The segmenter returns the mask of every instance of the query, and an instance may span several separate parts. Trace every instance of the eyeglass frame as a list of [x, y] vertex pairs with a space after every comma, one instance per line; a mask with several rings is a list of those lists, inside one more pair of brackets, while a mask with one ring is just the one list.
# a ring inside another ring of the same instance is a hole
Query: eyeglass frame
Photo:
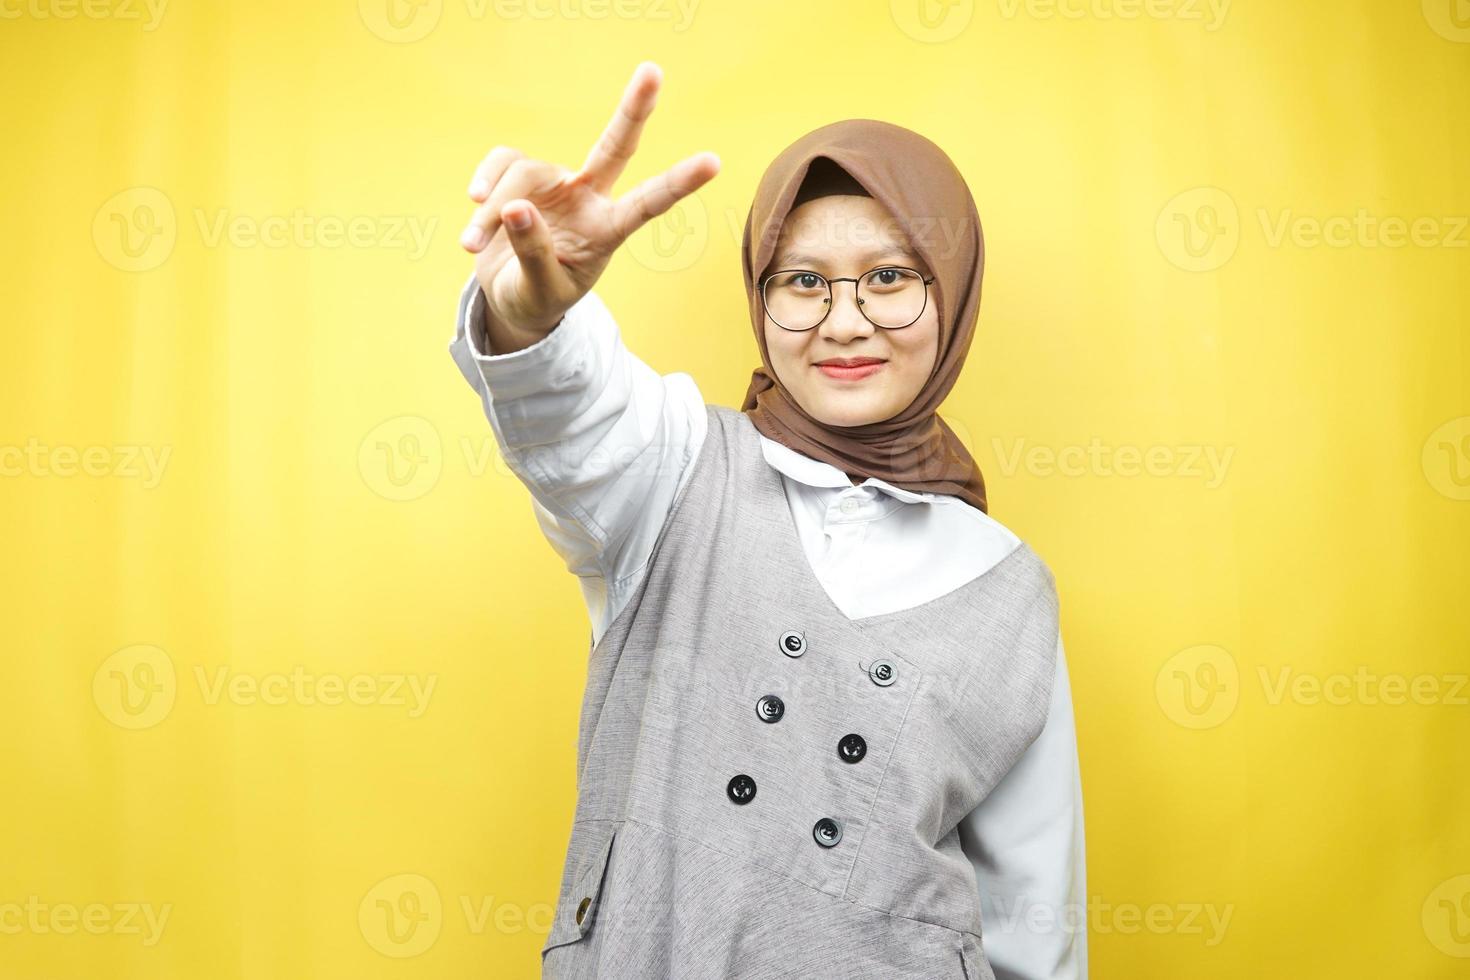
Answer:
[[[833, 283], [845, 281], [855, 282], [854, 297], [860, 314], [878, 329], [889, 330], [905, 329], [917, 322], [927, 308], [928, 288], [938, 278], [934, 276], [925, 278], [919, 270], [906, 266], [891, 264], [883, 264], [868, 270], [858, 277], [843, 277], [829, 278], [814, 270], [797, 268], [776, 270], [761, 279], [758, 290], [764, 315], [780, 328], [789, 332], [807, 332], [820, 326], [830, 315], [835, 306]], [[866, 301], [857, 296], [859, 281], [871, 274], [886, 269], [899, 269], [916, 274], [924, 285], [925, 293], [924, 304], [915, 318], [908, 323], [895, 327], [884, 326], [873, 321], [862, 308]], [[797, 329], [784, 326], [771, 314], [765, 295], [765, 289], [770, 280], [781, 273], [799, 272], [816, 276], [827, 284], [828, 297], [827, 309], [822, 318], [810, 327]]]

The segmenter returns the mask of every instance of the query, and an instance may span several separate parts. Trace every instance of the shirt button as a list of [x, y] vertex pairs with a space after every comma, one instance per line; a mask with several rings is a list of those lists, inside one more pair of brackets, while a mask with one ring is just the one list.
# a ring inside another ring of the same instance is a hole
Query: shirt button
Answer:
[[794, 630], [789, 630], [781, 634], [777, 644], [784, 654], [793, 657], [800, 657], [806, 650], [807, 644], [803, 634]]
[[868, 671], [870, 677], [874, 683], [880, 686], [890, 686], [896, 678], [896, 669], [890, 660], [878, 660], [871, 665]]
[[830, 818], [824, 816], [816, 822], [813, 829], [813, 835], [818, 844], [824, 847], [832, 847], [840, 841], [842, 834], [841, 829], [837, 822]]
[[855, 733], [845, 735], [839, 742], [838, 747], [839, 756], [844, 762], [855, 763], [861, 760], [866, 752], [866, 744], [862, 736]]
[[739, 774], [731, 778], [727, 786], [727, 794], [734, 803], [741, 805], [748, 803], [754, 796], [756, 792], [756, 783], [748, 774]]
[[759, 699], [756, 706], [758, 716], [763, 722], [773, 723], [780, 720], [784, 713], [784, 703], [779, 696], [772, 694], [766, 694]]
[[575, 920], [578, 925], [582, 924], [585, 914], [591, 903], [591, 897], [584, 897], [581, 901], [575, 913]]

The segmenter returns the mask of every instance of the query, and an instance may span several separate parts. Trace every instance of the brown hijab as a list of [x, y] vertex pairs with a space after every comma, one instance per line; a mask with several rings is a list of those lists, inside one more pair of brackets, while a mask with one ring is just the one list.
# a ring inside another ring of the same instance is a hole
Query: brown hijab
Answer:
[[[956, 382], [972, 340], [978, 315], [984, 260], [983, 235], [977, 209], [964, 178], [949, 158], [934, 142], [906, 128], [873, 119], [847, 119], [818, 128], [795, 141], [770, 164], [761, 180], [745, 226], [742, 245], [744, 278], [762, 367], [755, 369], [742, 408], [762, 434], [803, 454], [834, 465], [858, 482], [872, 476], [913, 491], [955, 495], [984, 512], [987, 508], [983, 478], [976, 461], [935, 411]], [[772, 258], [785, 217], [799, 202], [828, 193], [868, 193], [887, 209], [936, 278], [929, 294], [938, 311], [940, 336], [935, 366], [924, 388], [903, 411], [888, 420], [856, 426], [835, 426], [820, 422], [802, 410], [776, 378], [767, 349], [758, 283]]]

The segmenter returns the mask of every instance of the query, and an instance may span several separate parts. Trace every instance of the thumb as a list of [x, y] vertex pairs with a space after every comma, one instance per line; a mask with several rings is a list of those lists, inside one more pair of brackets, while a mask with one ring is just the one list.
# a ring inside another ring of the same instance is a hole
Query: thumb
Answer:
[[537, 208], [529, 200], [518, 198], [507, 202], [501, 211], [502, 221], [511, 245], [520, 263], [524, 277], [523, 296], [534, 303], [545, 304], [553, 302], [556, 297], [566, 293], [569, 285], [567, 274], [558, 261], [548, 226]]

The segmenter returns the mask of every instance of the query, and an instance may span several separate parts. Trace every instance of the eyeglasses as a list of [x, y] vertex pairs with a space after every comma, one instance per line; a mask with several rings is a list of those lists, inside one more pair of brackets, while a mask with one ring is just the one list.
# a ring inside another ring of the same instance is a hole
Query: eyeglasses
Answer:
[[854, 282], [858, 309], [868, 321], [883, 329], [900, 329], [917, 321], [927, 307], [927, 287], [935, 281], [910, 268], [899, 266], [883, 266], [868, 271], [858, 278], [846, 277], [828, 279], [815, 272], [800, 269], [782, 270], [770, 274], [761, 282], [761, 298], [766, 313], [780, 328], [796, 332], [813, 329], [826, 319], [832, 308], [832, 284], [838, 282]]

